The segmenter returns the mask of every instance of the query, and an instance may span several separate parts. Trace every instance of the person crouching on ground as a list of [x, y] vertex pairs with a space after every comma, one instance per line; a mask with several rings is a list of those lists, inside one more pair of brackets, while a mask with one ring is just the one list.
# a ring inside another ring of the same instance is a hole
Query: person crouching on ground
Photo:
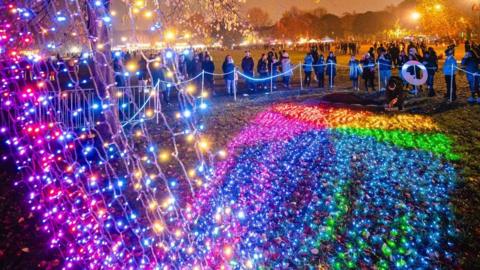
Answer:
[[447, 91], [444, 97], [448, 99], [452, 98], [452, 101], [455, 101], [457, 99], [456, 92], [456, 74], [457, 62], [454, 56], [454, 46], [450, 46], [445, 52], [445, 53], [447, 57], [443, 66], [443, 72], [445, 76], [445, 79]]
[[222, 68], [224, 75], [225, 85], [226, 83], [227, 94], [229, 95], [233, 94], [233, 91], [235, 91], [235, 84], [234, 86], [235, 80], [235, 68], [233, 58], [229, 55], [227, 55], [224, 62], [222, 66]]
[[350, 79], [352, 82], [352, 89], [358, 91], [359, 91], [359, 78], [362, 74], [362, 69], [360, 65], [360, 63], [355, 57], [355, 55], [352, 55], [350, 60], [349, 63], [350, 70], [349, 71], [349, 75]]
[[403, 80], [399, 77], [395, 76], [391, 76], [389, 80], [387, 85], [386, 96], [386, 110], [394, 110], [395, 106], [399, 110], [403, 110], [404, 96], [403, 84]]
[[480, 103], [479, 86], [479, 67], [478, 69], [479, 62], [477, 58], [475, 57], [471, 51], [467, 51], [463, 59], [462, 60], [462, 66], [465, 70], [466, 76], [469, 84], [469, 88], [471, 93], [471, 95], [468, 99], [469, 104], [470, 103], [476, 103], [476, 102]]

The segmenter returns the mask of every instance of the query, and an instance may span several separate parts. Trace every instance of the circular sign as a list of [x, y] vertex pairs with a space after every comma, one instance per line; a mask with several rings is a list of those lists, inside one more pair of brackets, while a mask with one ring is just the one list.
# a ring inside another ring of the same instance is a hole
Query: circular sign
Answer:
[[[427, 82], [428, 76], [427, 68], [421, 63], [417, 61], [413, 60], [411, 60], [404, 64], [401, 71], [402, 76], [408, 83], [413, 85], [418, 86], [425, 84]], [[413, 67], [413, 72], [407, 70], [411, 67]], [[422, 76], [421, 78], [417, 78], [420, 73]]]

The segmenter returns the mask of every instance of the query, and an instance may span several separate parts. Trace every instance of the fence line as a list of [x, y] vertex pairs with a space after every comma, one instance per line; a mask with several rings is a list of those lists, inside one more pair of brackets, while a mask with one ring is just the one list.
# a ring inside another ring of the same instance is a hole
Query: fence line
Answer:
[[[52, 119], [57, 122], [61, 123], [66, 129], [72, 129], [91, 128], [104, 118], [102, 110], [106, 110], [110, 107], [117, 108], [120, 122], [123, 128], [133, 123], [142, 122], [154, 119], [158, 121], [161, 110], [162, 96], [167, 99], [171, 88], [177, 91], [183, 91], [174, 87], [180, 86], [201, 78], [200, 91], [201, 95], [198, 97], [203, 104], [205, 85], [205, 74], [219, 76], [223, 76], [235, 73], [235, 81], [237, 81], [239, 76], [247, 80], [254, 82], [265, 82], [270, 81], [270, 92], [273, 92], [273, 83], [274, 79], [284, 76], [293, 76], [295, 70], [299, 70], [300, 85], [299, 94], [303, 87], [303, 80], [302, 67], [307, 65], [301, 63], [293, 66], [290, 70], [263, 78], [255, 78], [235, 69], [231, 72], [218, 74], [216, 73], [202, 72], [196, 76], [188, 80], [175, 83], [161, 80], [157, 80], [155, 85], [132, 86], [122, 87], [114, 87], [110, 89], [110, 93], [116, 95], [113, 98], [109, 97], [104, 98], [100, 97], [95, 89], [85, 89], [67, 90], [59, 92], [50, 92], [39, 98], [36, 113], [37, 118], [41, 122], [46, 122]], [[451, 66], [452, 72], [455, 69], [475, 77], [480, 77], [480, 73], [473, 73], [459, 67]], [[311, 66], [324, 66], [333, 65], [337, 67], [347, 67], [344, 65], [340, 65], [333, 63], [321, 65], [313, 65]], [[237, 90], [236, 83], [234, 83], [233, 92], [235, 102], [237, 99]], [[450, 91], [450, 101], [453, 101], [453, 91]], [[449, 88], [453, 90], [453, 79]], [[168, 89], [162, 87], [166, 85]], [[378, 63], [374, 66], [380, 66]]]

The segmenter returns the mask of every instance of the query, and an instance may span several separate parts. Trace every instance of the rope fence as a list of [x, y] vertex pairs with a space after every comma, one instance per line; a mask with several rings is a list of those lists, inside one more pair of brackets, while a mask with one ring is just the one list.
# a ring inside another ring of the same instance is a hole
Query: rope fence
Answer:
[[[297, 64], [288, 70], [271, 76], [258, 78], [244, 73], [236, 68], [232, 71], [227, 73], [211, 73], [204, 71], [192, 78], [175, 83], [171, 81], [159, 80], [153, 85], [114, 87], [109, 90], [110, 95], [116, 95], [113, 97], [101, 98], [94, 89], [84, 89], [66, 90], [58, 92], [50, 92], [40, 98], [38, 104], [36, 114], [40, 121], [53, 118], [67, 129], [80, 129], [91, 128], [104, 119], [103, 111], [112, 107], [116, 108], [120, 123], [124, 127], [140, 122], [155, 120], [159, 123], [159, 114], [162, 110], [162, 103], [165, 103], [173, 91], [185, 91], [187, 85], [199, 80], [200, 95], [198, 97], [192, 96], [203, 104], [205, 99], [204, 92], [206, 87], [205, 80], [205, 75], [216, 76], [225, 76], [234, 74], [233, 99], [237, 102], [237, 83], [240, 77], [247, 82], [257, 83], [270, 82], [269, 93], [273, 92], [276, 79], [284, 76], [293, 77], [297, 71], [300, 81], [299, 95], [304, 88], [303, 81], [303, 71], [305, 66], [316, 67], [326, 67], [331, 66], [337, 68], [350, 68], [350, 66], [333, 63], [319, 64]], [[469, 75], [476, 79], [480, 77], [480, 73], [473, 73], [453, 65], [452, 74], [457, 70]], [[379, 63], [360, 67], [365, 68], [375, 67], [379, 73]], [[449, 91], [449, 100], [453, 101], [453, 91]], [[451, 80], [450, 89], [454, 89], [453, 80]], [[50, 103], [51, 109], [43, 105]], [[51, 102], [42, 102], [48, 99]]]

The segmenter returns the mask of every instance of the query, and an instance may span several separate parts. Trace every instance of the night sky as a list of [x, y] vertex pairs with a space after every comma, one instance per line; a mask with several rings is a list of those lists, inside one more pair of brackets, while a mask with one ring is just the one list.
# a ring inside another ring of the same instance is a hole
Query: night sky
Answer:
[[296, 6], [301, 9], [308, 10], [318, 7], [322, 7], [326, 8], [328, 12], [340, 15], [345, 12], [350, 12], [357, 11], [355, 12], [375, 11], [384, 9], [387, 5], [400, 3], [403, 0], [246, 0], [246, 4], [247, 8], [254, 7], [259, 7], [270, 13], [271, 19], [277, 19], [281, 16], [283, 12], [289, 9], [293, 6]]

